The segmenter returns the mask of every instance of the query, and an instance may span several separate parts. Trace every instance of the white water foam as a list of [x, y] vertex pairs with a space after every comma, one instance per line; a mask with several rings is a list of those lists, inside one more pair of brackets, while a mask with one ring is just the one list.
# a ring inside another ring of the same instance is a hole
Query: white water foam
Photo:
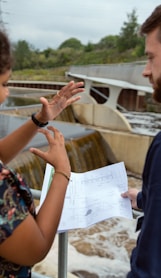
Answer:
[[[98, 223], [86, 229], [81, 229], [70, 231], [68, 233], [68, 272], [73, 273], [78, 273], [78, 277], [95, 277], [104, 278], [108, 277], [119, 278], [125, 278], [128, 271], [130, 267], [129, 262], [130, 255], [131, 251], [134, 246], [136, 241], [137, 235], [135, 231], [136, 220], [129, 220], [125, 219], [115, 218], [109, 220]], [[58, 236], [57, 235], [54, 243], [50, 251], [45, 260], [38, 264], [34, 267], [34, 271], [53, 277], [57, 277], [58, 259]], [[80, 276], [80, 272], [88, 273], [88, 276]]]

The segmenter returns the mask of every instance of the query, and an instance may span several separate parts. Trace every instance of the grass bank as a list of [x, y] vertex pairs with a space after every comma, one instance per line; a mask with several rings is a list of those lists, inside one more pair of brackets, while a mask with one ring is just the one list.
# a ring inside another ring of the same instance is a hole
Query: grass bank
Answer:
[[15, 71], [12, 72], [12, 75], [11, 80], [23, 80], [40, 81], [51, 81], [64, 82], [68, 81], [65, 76], [65, 72], [68, 71], [68, 67], [58, 67], [60, 68], [42, 69], [27, 69]]

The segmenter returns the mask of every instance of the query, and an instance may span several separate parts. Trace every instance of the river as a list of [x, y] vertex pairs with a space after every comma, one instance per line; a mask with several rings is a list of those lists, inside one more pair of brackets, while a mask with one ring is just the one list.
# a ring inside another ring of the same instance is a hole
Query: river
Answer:
[[[73, 274], [81, 278], [125, 278], [130, 267], [129, 263], [131, 251], [135, 245], [137, 237], [137, 233], [135, 231], [136, 219], [134, 216], [134, 220], [130, 220], [122, 218], [113, 218], [103, 221], [85, 229], [77, 229], [68, 232], [68, 273], [69, 271], [68, 277], [73, 277], [72, 274]], [[133, 132], [141, 134], [154, 136], [161, 128], [161, 114], [149, 113], [127, 112], [129, 113], [123, 113], [132, 126]], [[33, 271], [55, 278], [57, 277], [58, 259], [58, 235], [56, 238], [50, 251], [45, 260], [33, 267]], [[128, 187], [134, 187], [141, 188], [141, 178], [135, 176], [131, 173], [128, 173]]]
[[[77, 229], [68, 232], [68, 272], [72, 273], [81, 278], [125, 278], [130, 268], [130, 254], [135, 245], [138, 234], [135, 231], [136, 221], [136, 217], [131, 220], [120, 218], [113, 218], [96, 224], [85, 229]], [[129, 112], [123, 114], [127, 118], [132, 126], [134, 134], [135, 133], [154, 136], [160, 130], [161, 124], [161, 115], [154, 113], [147, 113]], [[50, 252], [44, 261], [36, 265], [33, 270], [43, 274], [50, 275], [48, 276], [57, 278], [58, 250], [58, 236], [56, 238]], [[132, 173], [128, 173], [128, 186], [140, 189], [142, 182], [141, 177], [133, 175]], [[67, 277], [71, 277], [69, 273]]]
[[[129, 267], [129, 262], [131, 251], [135, 245], [137, 234], [135, 231], [136, 219], [134, 216], [134, 220], [130, 220], [122, 218], [113, 218], [103, 221], [85, 229], [77, 229], [68, 232], [68, 272], [72, 274], [72, 273], [81, 278], [125, 278], [130, 266]], [[58, 236], [57, 236], [51, 249], [45, 260], [38, 264], [33, 269], [33, 271], [56, 278], [57, 277], [58, 259]], [[141, 188], [141, 178], [134, 176], [130, 173], [128, 173], [128, 183], [129, 187]], [[68, 277], [74, 277], [68, 274]]]

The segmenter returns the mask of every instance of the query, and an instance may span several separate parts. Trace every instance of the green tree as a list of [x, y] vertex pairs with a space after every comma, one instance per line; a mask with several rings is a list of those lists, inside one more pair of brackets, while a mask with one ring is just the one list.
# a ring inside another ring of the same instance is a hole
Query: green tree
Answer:
[[14, 45], [13, 49], [15, 62], [14, 65], [14, 69], [19, 69], [30, 68], [31, 64], [31, 60], [32, 54], [31, 46], [24, 40], [20, 40]]
[[90, 42], [88, 42], [88, 44], [84, 47], [84, 51], [87, 52], [91, 52], [95, 50], [95, 45]]
[[101, 39], [99, 43], [96, 45], [96, 48], [101, 50], [102, 49], [107, 49], [105, 50], [110, 49], [112, 49], [117, 48], [118, 36], [114, 35], [109, 35]]
[[53, 55], [53, 52], [55, 52], [52, 48], [48, 48], [44, 50], [43, 53], [45, 56], [47, 58]]
[[79, 50], [83, 48], [83, 46], [80, 41], [81, 40], [79, 40], [75, 38], [71, 38], [65, 41], [60, 45], [58, 49], [69, 48], [71, 48]]
[[143, 57], [144, 59], [145, 55], [145, 41], [143, 37], [141, 37], [138, 39], [138, 43], [136, 47], [134, 48], [133, 53], [136, 58]]
[[130, 14], [127, 14], [128, 20], [123, 23], [123, 27], [122, 27], [119, 35], [118, 44], [118, 48], [120, 52], [122, 52], [136, 47], [139, 41], [138, 31], [139, 29], [139, 25], [137, 22], [137, 18], [136, 11], [134, 8]]

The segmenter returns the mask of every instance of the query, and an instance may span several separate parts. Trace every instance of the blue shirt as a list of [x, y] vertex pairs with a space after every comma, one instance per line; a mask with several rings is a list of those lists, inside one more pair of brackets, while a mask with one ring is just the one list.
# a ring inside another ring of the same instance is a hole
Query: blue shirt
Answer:
[[139, 208], [143, 210], [144, 216], [140, 232], [137, 240], [136, 247], [133, 249], [131, 257], [131, 270], [126, 277], [131, 278], [161, 278], [161, 132], [159, 132], [154, 139], [148, 151], [147, 156], [145, 162], [143, 173], [143, 178], [142, 191], [138, 193], [137, 200], [137, 204]]

